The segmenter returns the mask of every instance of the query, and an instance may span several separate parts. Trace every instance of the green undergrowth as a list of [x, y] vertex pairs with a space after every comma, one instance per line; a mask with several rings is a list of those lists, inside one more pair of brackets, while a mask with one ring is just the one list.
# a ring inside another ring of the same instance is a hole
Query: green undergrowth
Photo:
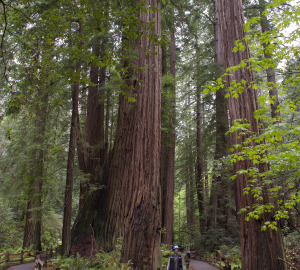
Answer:
[[174, 252], [168, 248], [168, 245], [164, 244], [161, 245], [162, 259], [162, 268], [160, 269], [166, 269], [169, 259], [170, 255]]
[[79, 255], [66, 258], [67, 257], [59, 257], [52, 260], [52, 265], [62, 270], [84, 270], [88, 269], [93, 270], [99, 269], [116, 270], [129, 270], [133, 269], [131, 266], [131, 262], [125, 263], [120, 262], [120, 251], [114, 251], [109, 253], [98, 253], [95, 257], [91, 258], [80, 257]]
[[[57, 269], [58, 268], [62, 270], [84, 270], [88, 269], [93, 270], [97, 269], [118, 270], [132, 270], [131, 264], [130, 260], [128, 263], [120, 263], [120, 249], [117, 245], [117, 250], [113, 251], [109, 253], [98, 253], [95, 257], [91, 258], [81, 257], [79, 255], [70, 257], [65, 257], [59, 256], [56, 258], [51, 260], [51, 264], [53, 269]], [[169, 258], [173, 251], [169, 249], [168, 246], [163, 244], [161, 247], [162, 257], [162, 269], [166, 269]]]

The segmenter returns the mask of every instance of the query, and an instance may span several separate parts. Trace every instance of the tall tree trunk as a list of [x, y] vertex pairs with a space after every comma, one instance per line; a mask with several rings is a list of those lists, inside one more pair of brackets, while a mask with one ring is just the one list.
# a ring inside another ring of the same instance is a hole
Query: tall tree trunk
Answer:
[[[216, 228], [219, 223], [223, 228], [227, 228], [228, 219], [226, 211], [227, 209], [228, 202], [226, 198], [230, 197], [226, 185], [225, 179], [223, 179], [222, 175], [219, 171], [222, 165], [219, 160], [227, 155], [228, 146], [227, 148], [228, 140], [227, 142], [226, 133], [228, 130], [228, 122], [227, 103], [225, 97], [225, 89], [219, 89], [216, 93], [215, 105], [216, 113], [216, 145], [214, 159], [217, 164], [215, 164], [214, 173], [212, 181], [212, 188], [210, 202], [211, 207], [210, 218], [210, 226]], [[222, 48], [222, 36], [220, 24], [220, 10], [219, 1], [215, 0], [214, 21], [215, 51], [216, 79], [220, 77], [225, 72]], [[225, 221], [222, 217], [225, 217]]]
[[196, 146], [196, 154], [197, 152], [196, 161], [196, 186], [198, 205], [200, 224], [200, 233], [204, 232], [204, 226], [205, 222], [204, 217], [204, 193], [203, 160], [203, 156], [202, 133], [202, 113], [200, 86], [201, 88], [199, 76], [200, 68], [200, 60], [198, 59], [200, 54], [199, 46], [200, 45], [196, 44], [197, 69], [196, 72], [197, 76], [196, 81], [197, 84], [196, 89]]
[[[141, 83], [137, 83], [131, 79], [127, 79], [128, 89], [134, 87], [132, 94], [137, 97], [134, 105], [123, 97], [120, 98], [120, 103], [118, 125], [111, 166], [109, 187], [110, 187], [110, 198], [112, 213], [110, 217], [115, 218], [116, 222], [110, 223], [110, 226], [116, 224], [117, 230], [114, 235], [124, 235], [124, 243], [120, 260], [124, 262], [131, 260], [135, 269], [144, 269], [155, 270], [160, 267], [161, 214], [160, 172], [161, 136], [160, 132], [161, 118], [161, 91], [160, 87], [161, 71], [161, 51], [159, 46], [155, 46], [147, 37], [143, 35], [137, 48], [139, 55], [138, 62], [129, 64], [130, 66], [147, 67], [146, 71], [136, 71], [136, 76]], [[160, 35], [160, 15], [158, 9], [153, 13], [149, 12], [140, 14], [140, 19], [145, 22], [155, 21], [154, 34]], [[144, 5], [148, 6], [159, 7], [159, 2], [155, 0], [147, 0]], [[149, 49], [155, 53], [145, 53]], [[121, 159], [125, 161], [120, 163]]]
[[[69, 148], [67, 164], [67, 171], [65, 191], [64, 208], [63, 224], [62, 239], [62, 255], [68, 255], [71, 243], [71, 229], [72, 207], [72, 202], [73, 184], [74, 180], [73, 176], [76, 145], [77, 131], [77, 125], [79, 116], [78, 111], [79, 94], [80, 82], [80, 77], [81, 61], [77, 61], [75, 70], [77, 75], [76, 81], [73, 86], [72, 107], [71, 126], [70, 131]], [[79, 36], [81, 37], [83, 30], [82, 23], [79, 23]], [[80, 41], [78, 48], [80, 50], [82, 45]]]
[[[239, 216], [241, 239], [242, 261], [243, 269], [248, 270], [253, 269], [257, 270], [270, 269], [274, 270], [285, 269], [285, 265], [283, 261], [284, 256], [282, 244], [282, 238], [280, 228], [276, 231], [267, 230], [262, 232], [261, 228], [265, 221], [272, 219], [272, 213], [264, 213], [258, 220], [252, 219], [246, 223], [245, 218], [245, 212]], [[248, 45], [244, 43], [245, 47], [244, 51], [233, 52], [234, 45], [235, 40], [243, 40], [244, 36], [243, 28], [244, 20], [242, 2], [241, 0], [233, 0], [229, 1], [223, 0], [219, 0], [220, 10], [220, 24], [223, 42], [224, 64], [225, 68], [239, 64], [242, 60], [251, 58]], [[256, 93], [250, 84], [254, 79], [251, 69], [244, 68], [232, 73], [233, 76], [227, 76], [228, 84], [235, 79], [238, 83], [242, 80], [248, 82], [244, 90], [237, 98], [229, 97], [229, 105], [230, 125], [232, 126], [237, 119], [246, 119], [252, 134], [259, 134], [258, 124], [254, 116], [254, 112], [258, 109]], [[249, 206], [251, 208], [256, 202], [251, 194], [244, 194], [244, 190], [248, 185], [249, 178], [247, 174], [238, 174], [236, 181], [236, 204], [238, 210]], [[242, 169], [245, 170], [253, 166], [249, 160], [238, 160], [234, 165], [234, 173]], [[248, 135], [239, 136], [235, 133], [232, 133], [230, 138], [232, 146], [237, 144], [242, 145]], [[263, 197], [264, 203], [269, 203], [270, 201], [267, 191], [264, 190]], [[262, 171], [268, 170], [267, 165], [261, 165], [259, 169]]]
[[[276, 78], [274, 70], [271, 66], [266, 70], [267, 74], [267, 78], [269, 90], [270, 103], [271, 109], [271, 114], [272, 118], [275, 118], [280, 116], [280, 112], [276, 110], [279, 108], [279, 104], [278, 93], [276, 85]], [[263, 13], [266, 7], [266, 3], [265, 0], [259, 0], [259, 4], [261, 17], [260, 24], [261, 22], [261, 29], [263, 34], [271, 30], [270, 25], [267, 18]], [[263, 43], [264, 51], [264, 57], [267, 59], [271, 59], [271, 56], [267, 50], [268, 45], [265, 43]]]
[[[174, 205], [173, 207], [174, 199], [174, 189], [175, 167], [175, 122], [176, 118], [175, 113], [175, 85], [172, 89], [172, 93], [171, 108], [164, 110], [167, 111], [169, 116], [168, 121], [169, 129], [167, 133], [162, 130], [162, 155], [161, 153], [162, 161], [161, 165], [162, 177], [161, 181], [162, 189], [162, 227], [165, 228], [165, 232], [162, 235], [162, 242], [169, 245], [172, 245], [173, 233], [173, 221]], [[170, 58], [170, 67], [171, 75], [176, 79], [176, 54], [175, 35], [173, 32], [171, 35]], [[171, 103], [167, 102], [168, 106]]]
[[[188, 137], [189, 141], [188, 148], [188, 155], [186, 167], [187, 167], [188, 171], [186, 183], [186, 195], [187, 217], [187, 222], [190, 238], [190, 243], [193, 243], [195, 230], [195, 212], [196, 208], [195, 203], [195, 192], [196, 194], [195, 181], [194, 163], [193, 159], [194, 159], [193, 155], [189, 154], [193, 152], [193, 147], [191, 142], [190, 144], [190, 136], [193, 131], [191, 130], [191, 126], [189, 123], [185, 123], [188, 129]], [[188, 108], [192, 108], [191, 107], [190, 94], [188, 94], [187, 100], [187, 104]], [[190, 109], [188, 111], [188, 119], [192, 119], [192, 114]]]
[[28, 200], [26, 214], [26, 219], [24, 233], [23, 245], [23, 249], [30, 247], [37, 250], [42, 250], [41, 241], [42, 213], [42, 192], [44, 177], [44, 172], [45, 146], [45, 135], [47, 122], [48, 104], [48, 94], [40, 93], [39, 96], [44, 98], [41, 99], [41, 104], [36, 104], [35, 125], [33, 145], [35, 145], [35, 149], [33, 150], [31, 171], [29, 176], [30, 180], [30, 186], [28, 196]]
[[[138, 51], [138, 59], [130, 59], [126, 65], [126, 91], [130, 96], [135, 98], [135, 102], [130, 102], [127, 98], [121, 95], [119, 101], [119, 111], [115, 142], [109, 164], [104, 167], [101, 184], [108, 188], [99, 190], [85, 200], [83, 207], [78, 216], [73, 228], [73, 250], [74, 254], [80, 247], [91, 250], [97, 238], [97, 243], [104, 248], [110, 248], [118, 237], [123, 236], [124, 240], [121, 255], [121, 262], [131, 260], [135, 269], [143, 269], [156, 270], [160, 267], [161, 219], [160, 157], [161, 137], [160, 131], [161, 119], [161, 91], [160, 87], [161, 71], [161, 58], [160, 47], [152, 43], [144, 34], [139, 42], [129, 41], [133, 46], [129, 51]], [[145, 22], [155, 22], [154, 34], [160, 35], [160, 15], [158, 9], [153, 12], [140, 13], [140, 19]], [[159, 7], [158, 0], [147, 0], [145, 5]]]
[[[102, 171], [105, 157], [104, 126], [104, 101], [103, 88], [101, 88], [105, 82], [105, 68], [100, 68], [96, 65], [92, 65], [90, 72], [90, 79], [91, 83], [88, 90], [87, 108], [86, 127], [85, 133], [86, 135], [85, 141], [88, 146], [80, 151], [85, 154], [85, 166], [79, 169], [90, 176], [89, 181], [84, 181], [80, 186], [80, 201], [79, 208], [82, 208], [84, 201], [86, 198], [86, 194], [90, 187], [90, 184], [98, 184]], [[93, 41], [93, 54], [98, 58], [103, 50], [100, 46], [100, 40], [97, 36]]]

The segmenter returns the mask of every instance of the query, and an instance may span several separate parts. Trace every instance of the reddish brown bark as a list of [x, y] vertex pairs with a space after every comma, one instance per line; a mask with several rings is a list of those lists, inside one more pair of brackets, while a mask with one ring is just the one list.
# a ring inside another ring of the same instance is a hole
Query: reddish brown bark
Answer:
[[[89, 181], [82, 182], [80, 186], [80, 201], [79, 208], [82, 208], [84, 201], [86, 198], [86, 192], [89, 190], [90, 184], [94, 184], [99, 183], [99, 180], [102, 173], [105, 156], [104, 127], [104, 95], [102, 86], [105, 84], [105, 68], [100, 68], [96, 65], [91, 65], [90, 78], [91, 83], [88, 89], [87, 108], [87, 112], [85, 134], [85, 143], [81, 143], [80, 148], [80, 159], [79, 165], [83, 165], [80, 169], [86, 174], [89, 175]], [[93, 49], [93, 53], [95, 57], [99, 57], [101, 52], [100, 39], [98, 38], [94, 38]]]
[[[245, 221], [245, 213], [239, 216], [241, 239], [242, 263], [243, 269], [248, 270], [253, 269], [257, 270], [270, 269], [274, 270], [285, 269], [285, 265], [282, 259], [284, 258], [280, 228], [276, 231], [262, 231], [261, 228], [265, 221], [272, 219], [272, 213], [265, 213], [258, 220], [252, 219], [248, 222]], [[243, 27], [244, 20], [242, 4], [242, 0], [233, 0], [229, 1], [223, 0], [218, 0], [220, 7], [220, 24], [223, 42], [224, 64], [225, 68], [239, 64], [243, 60], [250, 58], [249, 46], [246, 43], [244, 51], [233, 52], [234, 44], [235, 40], [243, 40], [244, 36]], [[254, 112], [258, 109], [256, 93], [251, 86], [251, 83], [254, 79], [251, 69], [244, 68], [232, 73], [233, 77], [227, 76], [228, 84], [233, 80], [240, 82], [244, 79], [247, 83], [243, 92], [236, 98], [230, 97], [228, 101], [229, 105], [230, 125], [233, 126], [235, 119], [246, 119], [250, 125], [250, 129], [253, 134], [259, 134], [258, 124], [254, 116]], [[236, 181], [236, 204], [238, 210], [248, 206], [251, 208], [256, 202], [250, 194], [244, 194], [244, 190], [248, 185], [248, 174], [238, 174]], [[253, 166], [249, 160], [237, 161], [234, 165], [234, 172], [244, 169], [246, 170]], [[248, 135], [238, 137], [236, 133], [232, 133], [230, 137], [231, 145], [243, 144]], [[269, 203], [270, 199], [266, 190], [264, 190], [263, 199], [265, 203]], [[259, 169], [262, 171], [268, 170], [267, 165], [261, 165]]]
[[[168, 119], [168, 124], [169, 128], [167, 133], [162, 130], [162, 143], [161, 166], [161, 174], [162, 196], [162, 226], [165, 230], [162, 236], [162, 242], [171, 246], [173, 237], [173, 218], [174, 208], [173, 204], [174, 200], [175, 157], [175, 105], [175, 85], [172, 89], [172, 97], [171, 106], [164, 111], [167, 111], [169, 116]], [[170, 57], [170, 67], [171, 75], [176, 79], [176, 52], [175, 37], [174, 32], [171, 36]], [[169, 103], [166, 104], [169, 106]]]
[[[118, 124], [110, 172], [109, 183], [110, 194], [109, 199], [112, 211], [109, 218], [116, 221], [108, 223], [116, 228], [115, 235], [124, 235], [124, 241], [121, 258], [124, 263], [131, 258], [135, 269], [157, 269], [160, 265], [161, 196], [160, 191], [160, 152], [161, 142], [160, 125], [161, 99], [160, 95], [161, 59], [160, 46], [154, 46], [148, 38], [143, 36], [136, 48], [139, 53], [139, 58], [129, 65], [135, 64], [139, 67], [148, 67], [145, 72], [141, 71], [133, 71], [138, 79], [137, 83], [131, 79], [126, 80], [129, 87], [135, 86], [130, 95], [136, 96], [136, 103], [128, 102], [124, 97], [120, 97], [120, 104]], [[152, 13], [148, 11], [146, 14], [140, 14], [140, 19], [146, 22], [155, 21], [154, 33], [160, 35], [160, 19], [159, 10]], [[145, 4], [158, 7], [158, 0], [147, 0]], [[144, 53], [150, 47], [151, 52], [155, 50], [156, 54]]]
[[[136, 269], [156, 269], [160, 267], [161, 194], [160, 179], [160, 162], [161, 140], [160, 128], [161, 98], [160, 84], [161, 72], [161, 58], [160, 47], [153, 44], [144, 34], [139, 41], [129, 41], [133, 44], [129, 51], [138, 51], [138, 59], [132, 59], [126, 61], [126, 88], [123, 90], [135, 98], [135, 102], [129, 102], [127, 98], [121, 95], [119, 101], [119, 113], [115, 141], [107, 171], [104, 167], [101, 184], [108, 187], [98, 191], [86, 199], [73, 228], [73, 253], [81, 247], [87, 255], [92, 252], [94, 243], [90, 238], [96, 238], [98, 243], [104, 248], [111, 248], [118, 237], [123, 236], [124, 240], [121, 257], [121, 261], [125, 262], [131, 260]], [[154, 33], [160, 35], [160, 16], [157, 9], [154, 13], [148, 12], [140, 14], [140, 20], [152, 23], [155, 19]], [[158, 0], [149, 0], [144, 4], [159, 7]], [[149, 50], [156, 52], [149, 54]], [[135, 67], [143, 67], [145, 71], [141, 69]]]
[[[216, 145], [214, 159], [216, 161], [215, 172], [212, 182], [212, 188], [210, 202], [211, 207], [210, 216], [210, 226], [216, 228], [218, 223], [223, 228], [227, 228], [228, 218], [227, 211], [228, 199], [231, 189], [228, 188], [228, 183], [226, 183], [226, 179], [223, 179], [222, 175], [219, 170], [222, 165], [217, 165], [222, 163], [218, 160], [227, 155], [228, 143], [226, 136], [226, 132], [228, 131], [228, 123], [227, 102], [225, 98], [225, 89], [219, 89], [216, 93], [215, 104], [216, 114]], [[222, 36], [220, 24], [220, 10], [219, 1], [215, 1], [214, 19], [215, 53], [216, 75], [216, 79], [222, 76], [225, 71], [223, 63], [224, 63], [222, 48]]]

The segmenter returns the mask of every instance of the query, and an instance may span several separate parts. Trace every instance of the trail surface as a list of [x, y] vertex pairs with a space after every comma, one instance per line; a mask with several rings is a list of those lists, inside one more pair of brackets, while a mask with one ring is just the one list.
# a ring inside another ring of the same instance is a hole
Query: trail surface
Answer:
[[[207, 263], [199, 261], [193, 260], [191, 260], [190, 267], [191, 270], [219, 270], [219, 268], [212, 266]], [[8, 268], [8, 270], [33, 270], [34, 268], [35, 263], [27, 263], [29, 264], [24, 264], [16, 266], [11, 266], [13, 267]]]
[[7, 270], [33, 270], [35, 265], [35, 263], [29, 263], [25, 264], [14, 266], [8, 268]]
[[219, 268], [212, 266], [210, 264], [200, 261], [195, 260], [191, 260], [190, 265], [190, 269], [193, 270], [219, 270]]

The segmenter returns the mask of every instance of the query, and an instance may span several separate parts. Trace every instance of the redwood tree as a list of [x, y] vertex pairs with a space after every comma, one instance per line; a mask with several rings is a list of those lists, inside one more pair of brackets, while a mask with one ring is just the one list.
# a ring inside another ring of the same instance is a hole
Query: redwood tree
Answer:
[[[114, 145], [109, 163], [104, 168], [100, 183], [107, 187], [95, 192], [86, 199], [73, 228], [73, 243], [72, 252], [89, 250], [91, 252], [96, 240], [98, 244], [107, 249], [112, 248], [113, 244], [118, 237], [122, 236], [124, 240], [121, 257], [121, 261], [125, 262], [131, 260], [136, 269], [156, 269], [160, 267], [161, 217], [160, 157], [161, 137], [160, 131], [161, 117], [161, 88], [160, 84], [161, 74], [161, 50], [157, 40], [160, 33], [160, 15], [158, 9], [160, 3], [156, 0], [148, 0], [143, 4], [147, 9], [141, 10], [138, 19], [142, 27], [136, 26], [137, 35], [129, 38], [124, 30], [123, 44], [124, 56], [124, 70], [123, 74], [124, 88], [119, 100], [119, 110], [118, 121]], [[149, 6], [155, 8], [150, 10]]]
[[[161, 168], [161, 175], [162, 197], [162, 227], [166, 230], [162, 235], [162, 242], [169, 245], [172, 245], [173, 239], [173, 218], [174, 208], [173, 203], [174, 203], [175, 161], [175, 122], [176, 118], [175, 105], [175, 85], [172, 85], [171, 90], [171, 101], [164, 104], [169, 107], [165, 108], [164, 109], [168, 123], [166, 123], [167, 131], [162, 130], [161, 134], [162, 138]], [[176, 76], [176, 53], [175, 34], [174, 31], [171, 35], [170, 58], [170, 68], [171, 74], [175, 80]]]
[[[285, 265], [283, 260], [284, 256], [282, 244], [282, 238], [280, 229], [263, 231], [261, 230], [266, 220], [271, 220], [273, 213], [263, 213], [259, 219], [251, 219], [247, 222], [245, 219], [245, 212], [239, 216], [241, 239], [242, 261], [243, 269], [248, 270], [253, 269], [257, 270], [270, 269], [274, 270], [285, 269]], [[220, 16], [220, 32], [223, 46], [222, 47], [224, 58], [224, 68], [237, 65], [242, 61], [250, 58], [249, 46], [244, 42], [245, 49], [234, 53], [233, 50], [235, 40], [243, 40], [244, 36], [243, 26], [244, 22], [242, 0], [233, 0], [229, 1], [223, 0], [218, 0]], [[228, 99], [229, 105], [230, 126], [234, 126], [234, 121], [238, 119], [245, 119], [250, 126], [250, 132], [253, 134], [259, 134], [258, 122], [254, 117], [254, 112], [258, 109], [256, 93], [251, 84], [254, 80], [252, 71], [248, 67], [231, 72], [232, 76], [227, 76], [228, 86], [234, 79], [237, 83], [246, 82], [243, 92], [238, 94], [238, 97], [233, 97], [232, 93]], [[248, 187], [250, 178], [247, 174], [238, 174], [236, 180], [236, 205], [238, 210], [242, 208], [250, 207], [251, 210], [257, 201], [250, 194], [244, 194], [244, 189]], [[248, 160], [237, 160], [234, 164], [234, 172], [241, 170], [246, 170], [254, 165]], [[235, 131], [230, 137], [231, 145], [242, 145], [249, 135], [243, 135], [239, 136]], [[263, 201], [266, 205], [271, 202], [267, 190], [263, 190]], [[267, 164], [261, 164], [258, 169], [262, 172], [268, 170]], [[250, 146], [255, 147], [253, 141]]]

